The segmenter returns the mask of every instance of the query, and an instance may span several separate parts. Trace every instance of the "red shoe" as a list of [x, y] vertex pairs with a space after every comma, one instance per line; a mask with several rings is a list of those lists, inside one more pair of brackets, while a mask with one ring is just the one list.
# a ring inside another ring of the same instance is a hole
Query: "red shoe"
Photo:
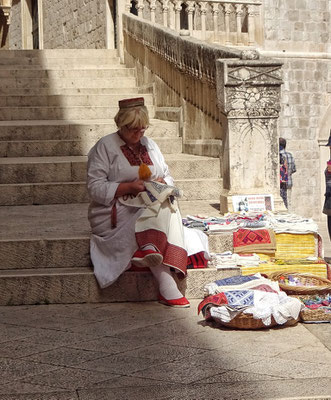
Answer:
[[177, 308], [186, 308], [190, 307], [190, 304], [188, 300], [184, 297], [178, 298], [180, 299], [169, 300], [165, 299], [162, 295], [159, 295], [159, 302], [168, 306], [174, 307]]
[[145, 268], [146, 267], [154, 267], [160, 265], [163, 261], [163, 256], [159, 253], [157, 251], [151, 250], [139, 250], [135, 252], [131, 261], [133, 263], [139, 267]]

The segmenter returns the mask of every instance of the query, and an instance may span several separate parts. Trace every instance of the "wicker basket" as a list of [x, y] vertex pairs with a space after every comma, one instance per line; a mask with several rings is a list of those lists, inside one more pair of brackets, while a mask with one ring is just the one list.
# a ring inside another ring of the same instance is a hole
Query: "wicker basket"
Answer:
[[314, 322], [318, 321], [327, 322], [331, 322], [331, 314], [330, 312], [326, 312], [322, 309], [318, 309], [312, 310], [308, 308], [306, 308], [300, 313], [300, 317], [303, 322]]
[[292, 319], [288, 321], [282, 325], [277, 324], [273, 317], [271, 317], [271, 324], [267, 326], [263, 324], [262, 319], [254, 319], [251, 314], [245, 314], [241, 313], [227, 323], [217, 320], [217, 323], [230, 328], [239, 329], [255, 330], [256, 329], [266, 329], [271, 328], [277, 326], [290, 326], [295, 324], [299, 321], [296, 319]]
[[[277, 271], [268, 275], [268, 278], [275, 281], [278, 281], [280, 288], [290, 295], [301, 295], [322, 294], [331, 293], [331, 281], [312, 274], [306, 274], [302, 273], [292, 272]], [[279, 282], [279, 280], [282, 276], [287, 277], [290, 275], [298, 279], [302, 286], [287, 285]]]

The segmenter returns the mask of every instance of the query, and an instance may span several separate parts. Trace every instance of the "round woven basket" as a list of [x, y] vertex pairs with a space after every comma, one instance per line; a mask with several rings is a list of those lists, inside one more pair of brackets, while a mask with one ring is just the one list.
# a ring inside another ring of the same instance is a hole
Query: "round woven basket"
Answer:
[[[278, 281], [280, 288], [290, 295], [301, 295], [318, 294], [322, 294], [331, 293], [331, 281], [312, 274], [299, 273], [295, 272], [290, 272], [278, 271], [268, 275], [268, 278], [275, 281]], [[287, 277], [290, 275], [296, 278], [300, 283], [300, 285], [289, 285], [282, 283], [279, 281], [281, 277]]]
[[261, 319], [254, 319], [251, 314], [246, 314], [240, 313], [234, 318], [229, 322], [227, 323], [217, 320], [217, 324], [218, 323], [229, 328], [255, 330], [253, 329], [266, 329], [271, 328], [277, 326], [290, 326], [296, 324], [298, 321], [298, 319], [292, 319], [288, 321], [282, 325], [277, 324], [273, 317], [271, 317], [271, 324], [266, 326], [263, 323]]

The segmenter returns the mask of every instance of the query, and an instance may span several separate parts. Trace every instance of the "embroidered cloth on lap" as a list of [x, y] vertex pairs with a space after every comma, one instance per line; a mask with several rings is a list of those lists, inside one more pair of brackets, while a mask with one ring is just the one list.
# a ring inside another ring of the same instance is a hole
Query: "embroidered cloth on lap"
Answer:
[[233, 233], [233, 244], [235, 253], [274, 253], [276, 250], [276, 240], [275, 235], [273, 231], [269, 229], [260, 229], [256, 230], [244, 229], [239, 229], [238, 231]]
[[187, 258], [187, 252], [185, 248], [182, 220], [178, 209], [176, 197], [179, 197], [180, 193], [178, 189], [172, 186], [156, 182], [145, 182], [146, 191], [140, 193], [135, 197], [118, 198], [120, 202], [129, 206], [138, 207], [144, 207], [144, 210], [136, 220], [135, 231], [137, 243], [139, 247], [143, 247], [147, 245], [153, 245], [163, 256], [163, 264], [174, 268], [186, 274]]

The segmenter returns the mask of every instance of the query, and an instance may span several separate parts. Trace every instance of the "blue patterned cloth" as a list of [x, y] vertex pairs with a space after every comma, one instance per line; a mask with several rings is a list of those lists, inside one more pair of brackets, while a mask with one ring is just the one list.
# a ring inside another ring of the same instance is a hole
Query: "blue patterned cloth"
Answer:
[[219, 280], [216, 280], [215, 283], [216, 284], [219, 286], [229, 286], [240, 285], [247, 282], [257, 279], [259, 279], [261, 278], [254, 275], [250, 275], [246, 276], [236, 275], [238, 276], [235, 276]]

